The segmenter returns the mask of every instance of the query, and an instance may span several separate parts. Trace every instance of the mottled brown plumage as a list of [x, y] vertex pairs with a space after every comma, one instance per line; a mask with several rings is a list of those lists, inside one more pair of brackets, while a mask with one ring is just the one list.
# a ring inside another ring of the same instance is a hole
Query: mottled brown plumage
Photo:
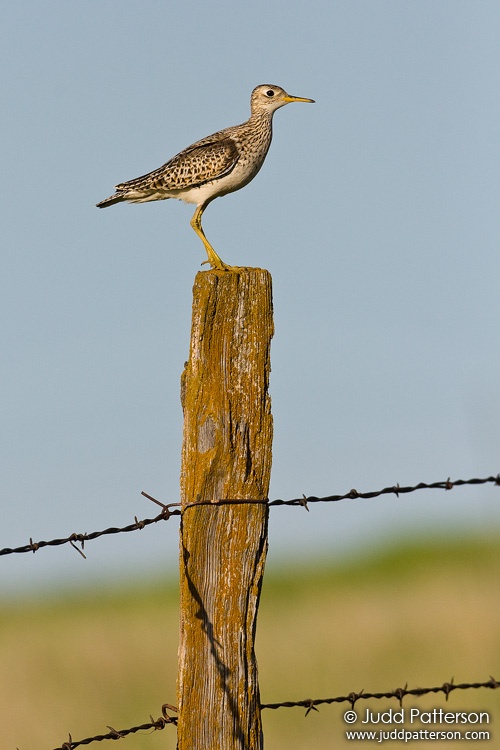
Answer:
[[280, 87], [266, 84], [254, 88], [251, 98], [251, 116], [248, 121], [240, 125], [224, 129], [195, 143], [182, 151], [156, 170], [137, 178], [117, 185], [115, 194], [97, 204], [100, 209], [121, 202], [131, 202], [138, 203], [175, 198], [198, 205], [190, 224], [203, 242], [212, 268], [220, 270], [231, 270], [230, 266], [224, 264], [206, 238], [201, 225], [201, 217], [208, 204], [216, 198], [244, 187], [259, 171], [267, 154], [272, 138], [272, 119], [275, 111], [288, 103], [297, 101], [310, 102], [314, 100], [290, 96]]

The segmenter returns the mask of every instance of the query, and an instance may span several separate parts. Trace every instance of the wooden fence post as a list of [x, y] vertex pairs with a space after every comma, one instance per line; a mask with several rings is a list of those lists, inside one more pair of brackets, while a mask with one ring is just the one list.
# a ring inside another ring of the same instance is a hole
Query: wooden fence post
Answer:
[[257, 668], [254, 650], [257, 612], [267, 549], [267, 503], [215, 504], [224, 499], [265, 501], [268, 496], [271, 465], [272, 420], [268, 390], [270, 367], [270, 341], [273, 333], [271, 275], [262, 269], [241, 269], [229, 272], [211, 271], [197, 274], [194, 285], [190, 356], [183, 373], [181, 393], [184, 415], [181, 480], [182, 518], [180, 536], [180, 594], [181, 604], [178, 688], [178, 750], [260, 750], [263, 746]]

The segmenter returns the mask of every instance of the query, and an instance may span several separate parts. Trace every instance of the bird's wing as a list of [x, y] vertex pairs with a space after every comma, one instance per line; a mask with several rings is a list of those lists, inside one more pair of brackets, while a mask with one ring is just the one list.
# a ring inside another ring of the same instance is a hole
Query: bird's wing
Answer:
[[117, 191], [125, 191], [144, 188], [150, 189], [183, 190], [201, 185], [230, 173], [234, 168], [240, 156], [235, 142], [229, 137], [215, 140], [205, 139], [194, 144], [178, 154], [161, 167], [141, 177], [116, 185]]

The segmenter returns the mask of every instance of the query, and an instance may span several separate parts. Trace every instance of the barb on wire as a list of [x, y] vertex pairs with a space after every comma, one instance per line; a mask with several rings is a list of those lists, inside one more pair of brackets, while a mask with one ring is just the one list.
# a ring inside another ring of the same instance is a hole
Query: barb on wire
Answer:
[[158, 719], [154, 720], [152, 716], [150, 717], [151, 721], [137, 726], [121, 730], [116, 730], [110, 726], [106, 727], [110, 730], [107, 734], [98, 735], [75, 741], [70, 734], [68, 740], [59, 747], [53, 750], [73, 750], [79, 746], [91, 744], [93, 742], [99, 742], [105, 740], [116, 740], [140, 731], [151, 730], [162, 730], [169, 724], [177, 725], [177, 717], [172, 717], [167, 713], [167, 709], [177, 712], [177, 709], [169, 704], [162, 705], [162, 714]]
[[443, 683], [441, 686], [426, 688], [418, 688], [408, 689], [407, 685], [403, 688], [398, 688], [392, 691], [386, 692], [378, 692], [372, 693], [362, 690], [358, 692], [352, 692], [347, 695], [321, 699], [306, 699], [298, 701], [290, 701], [268, 704], [261, 704], [261, 709], [272, 709], [298, 707], [306, 708], [306, 716], [312, 710], [317, 710], [316, 707], [323, 704], [329, 704], [347, 702], [353, 708], [357, 701], [361, 700], [376, 699], [388, 699], [393, 698], [397, 699], [401, 707], [403, 699], [407, 696], [419, 697], [423, 695], [434, 693], [443, 693], [447, 701], [451, 692], [455, 690], [461, 690], [485, 688], [494, 689], [500, 688], [500, 682], [496, 681], [492, 676], [489, 681], [478, 683], [463, 683], [455, 684], [453, 678], [448, 682]]
[[[432, 483], [422, 483], [412, 486], [402, 486], [398, 484], [386, 487], [380, 490], [368, 492], [358, 492], [355, 488], [344, 494], [319, 497], [302, 495], [302, 497], [289, 500], [276, 499], [271, 501], [267, 499], [222, 499], [216, 502], [204, 502], [190, 503], [181, 510], [179, 502], [165, 504], [145, 492], [140, 493], [145, 497], [158, 505], [162, 508], [162, 512], [156, 517], [139, 520], [135, 516], [133, 524], [120, 528], [114, 527], [90, 533], [74, 533], [67, 537], [48, 541], [33, 542], [31, 537], [29, 544], [13, 548], [7, 547], [0, 550], [0, 556], [17, 553], [35, 552], [44, 547], [69, 544], [85, 558], [83, 551], [85, 542], [107, 535], [130, 532], [142, 529], [149, 525], [162, 521], [168, 520], [173, 516], [179, 516], [186, 510], [199, 505], [221, 505], [251, 503], [266, 504], [270, 506], [295, 506], [302, 507], [309, 511], [308, 504], [313, 503], [335, 502], [348, 499], [370, 499], [389, 494], [398, 496], [424, 489], [439, 489], [450, 490], [457, 486], [493, 484], [500, 487], [500, 474], [483, 478], [475, 478], [464, 480], [453, 480], [449, 479]], [[81, 547], [75, 545], [80, 543]]]

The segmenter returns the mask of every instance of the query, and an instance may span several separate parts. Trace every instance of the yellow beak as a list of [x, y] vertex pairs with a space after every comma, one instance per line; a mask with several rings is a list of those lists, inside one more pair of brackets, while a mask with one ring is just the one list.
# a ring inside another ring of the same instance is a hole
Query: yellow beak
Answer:
[[284, 99], [287, 103], [294, 102], [298, 102], [315, 103], [315, 100], [310, 99], [301, 97], [297, 97], [289, 95], [285, 95]]

